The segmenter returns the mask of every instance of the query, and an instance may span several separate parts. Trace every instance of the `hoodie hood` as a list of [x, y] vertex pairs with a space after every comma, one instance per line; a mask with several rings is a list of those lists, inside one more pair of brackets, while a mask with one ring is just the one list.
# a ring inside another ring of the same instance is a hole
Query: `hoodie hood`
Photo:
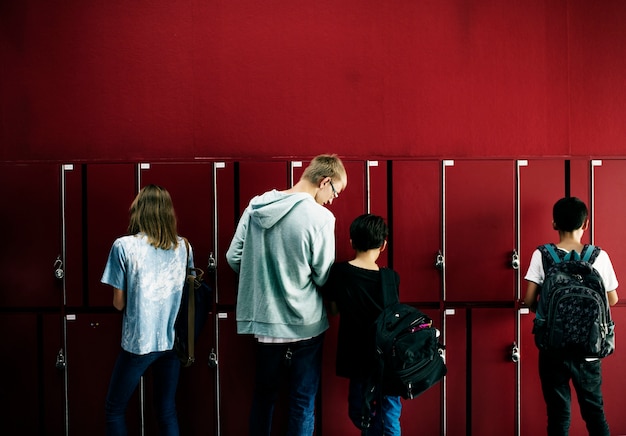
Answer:
[[268, 229], [272, 227], [277, 223], [297, 205], [303, 201], [314, 200], [309, 193], [298, 193], [286, 194], [275, 189], [255, 197], [250, 202], [250, 219], [262, 228]]

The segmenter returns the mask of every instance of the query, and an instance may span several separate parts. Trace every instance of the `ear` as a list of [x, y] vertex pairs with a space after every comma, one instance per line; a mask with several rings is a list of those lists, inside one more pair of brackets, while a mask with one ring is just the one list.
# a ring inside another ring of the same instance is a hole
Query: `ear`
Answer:
[[380, 252], [382, 253], [387, 247], [387, 241], [386, 239], [383, 243], [383, 244], [380, 248]]
[[319, 189], [323, 189], [324, 185], [325, 185], [332, 179], [329, 177], [323, 177], [325, 178], [321, 179], [318, 187]]
[[588, 218], [587, 218], [584, 223], [582, 227], [580, 228], [584, 231], [586, 231], [587, 230], [589, 226], [589, 222], [590, 222]]
[[558, 228], [555, 222], [553, 220], [552, 225], [554, 230], [558, 230]]

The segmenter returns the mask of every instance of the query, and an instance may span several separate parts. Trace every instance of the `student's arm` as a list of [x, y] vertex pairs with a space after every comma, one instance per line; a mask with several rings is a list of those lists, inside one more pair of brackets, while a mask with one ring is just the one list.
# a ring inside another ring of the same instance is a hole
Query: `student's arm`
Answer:
[[113, 295], [113, 305], [117, 310], [122, 311], [124, 308], [126, 304], [126, 293], [120, 289], [114, 288]]
[[524, 304], [529, 307], [532, 312], [535, 312], [536, 308], [537, 295], [539, 287], [537, 284], [531, 281], [528, 281], [527, 290], [524, 299]]
[[614, 291], [609, 291], [607, 294], [608, 301], [610, 306], [614, 306], [618, 301], [619, 300], [618, 295], [616, 290], [612, 290]]

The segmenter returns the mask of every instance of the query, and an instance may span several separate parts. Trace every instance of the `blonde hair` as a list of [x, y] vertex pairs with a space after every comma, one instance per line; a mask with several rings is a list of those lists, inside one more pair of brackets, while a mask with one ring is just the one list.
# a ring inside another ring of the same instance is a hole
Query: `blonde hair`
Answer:
[[305, 179], [314, 184], [318, 184], [324, 178], [328, 177], [341, 180], [345, 187], [347, 183], [347, 173], [341, 160], [336, 154], [323, 154], [315, 157], [304, 171], [302, 175], [302, 179]]
[[155, 247], [167, 250], [172, 248], [176, 248], [178, 244], [176, 226], [177, 228], [176, 217], [171, 196], [165, 188], [155, 185], [146, 185], [138, 194], [131, 205], [129, 210], [130, 214], [130, 220], [128, 230], [130, 234], [136, 234], [142, 232], [146, 234], [151, 245]]

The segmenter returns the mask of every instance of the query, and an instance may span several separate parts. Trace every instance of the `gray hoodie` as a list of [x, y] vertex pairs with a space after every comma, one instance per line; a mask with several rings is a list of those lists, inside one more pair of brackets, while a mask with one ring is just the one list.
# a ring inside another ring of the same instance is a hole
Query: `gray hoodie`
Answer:
[[317, 287], [325, 283], [335, 256], [334, 216], [327, 208], [317, 203], [311, 195], [306, 193], [287, 194], [276, 190], [272, 190], [252, 199], [242, 215], [230, 246], [226, 254], [228, 264], [240, 275], [236, 310], [237, 330], [239, 334], [252, 334], [276, 338], [299, 339], [317, 336], [328, 328], [328, 322], [322, 299]]

